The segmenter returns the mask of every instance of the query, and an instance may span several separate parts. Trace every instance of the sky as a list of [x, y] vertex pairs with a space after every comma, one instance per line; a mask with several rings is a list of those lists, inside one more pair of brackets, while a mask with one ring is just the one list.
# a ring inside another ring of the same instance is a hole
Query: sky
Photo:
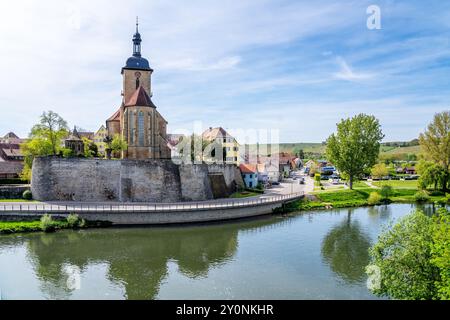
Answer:
[[[153, 101], [168, 122], [168, 133], [192, 131], [196, 122], [201, 122], [203, 128], [221, 126], [227, 129], [278, 130], [280, 142], [322, 142], [331, 134], [340, 120], [360, 113], [373, 114], [380, 120], [386, 141], [404, 141], [416, 138], [426, 127], [436, 113], [450, 109], [450, 1], [380, 0], [303, 1], [235, 0], [208, 1], [150, 0], [80, 0], [76, 1], [54, 0], [17, 0], [0, 2], [0, 136], [12, 130], [22, 137], [26, 136], [44, 110], [54, 110], [70, 124], [95, 132], [121, 104], [121, 69], [132, 52], [132, 38], [135, 28], [135, 18], [139, 16], [143, 56], [149, 60], [154, 72], [152, 78]], [[366, 22], [373, 14], [366, 9], [374, 4], [380, 9], [381, 29], [369, 29]]]

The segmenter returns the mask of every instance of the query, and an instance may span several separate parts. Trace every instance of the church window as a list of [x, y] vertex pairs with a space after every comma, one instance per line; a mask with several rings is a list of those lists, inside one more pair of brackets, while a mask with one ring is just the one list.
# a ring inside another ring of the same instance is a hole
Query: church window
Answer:
[[139, 146], [144, 146], [144, 113], [141, 111], [138, 116], [138, 140]]
[[129, 112], [129, 134], [130, 132], [129, 138], [130, 144], [134, 144], [134, 116], [133, 112]]

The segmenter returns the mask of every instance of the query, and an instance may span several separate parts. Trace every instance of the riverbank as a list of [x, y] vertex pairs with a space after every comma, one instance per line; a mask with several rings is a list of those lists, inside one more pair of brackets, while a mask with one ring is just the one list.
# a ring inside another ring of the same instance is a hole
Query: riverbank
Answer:
[[111, 224], [105, 222], [95, 221], [85, 221], [83, 226], [78, 223], [74, 225], [74, 223], [66, 220], [52, 220], [50, 223], [44, 224], [39, 220], [35, 220], [33, 221], [0, 221], [0, 234], [26, 233], [35, 232], [53, 232], [58, 230], [71, 229], [79, 229], [96, 228], [107, 227], [111, 225]]
[[427, 199], [421, 199], [421, 201], [417, 201], [417, 196], [418, 190], [416, 189], [393, 188], [388, 198], [380, 201], [379, 203], [371, 204], [369, 202], [369, 198], [371, 193], [380, 191], [378, 189], [370, 188], [357, 188], [353, 190], [346, 189], [346, 190], [339, 189], [331, 191], [320, 191], [311, 193], [304, 198], [287, 204], [274, 212], [279, 213], [285, 213], [318, 209], [343, 208], [362, 207], [386, 203], [414, 203], [418, 202], [425, 203], [449, 203], [449, 197], [440, 192], [429, 192]]

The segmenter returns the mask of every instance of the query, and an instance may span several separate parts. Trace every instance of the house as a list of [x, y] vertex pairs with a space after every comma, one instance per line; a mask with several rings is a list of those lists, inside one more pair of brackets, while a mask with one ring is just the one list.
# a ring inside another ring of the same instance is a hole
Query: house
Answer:
[[218, 155], [215, 154], [217, 149], [217, 147], [213, 149], [211, 156], [203, 160], [209, 160], [213, 159], [217, 161], [222, 161], [229, 164], [234, 164], [238, 165], [240, 161], [239, 158], [240, 157], [239, 150], [239, 144], [236, 139], [229, 134], [226, 130], [221, 127], [211, 128], [202, 133], [202, 139], [210, 143], [216, 143], [217, 146], [222, 149], [222, 159], [217, 159]]
[[101, 125], [101, 126], [95, 133], [92, 140], [97, 145], [98, 151], [99, 154], [104, 156], [105, 154], [106, 156], [106, 144], [104, 141], [108, 134], [105, 125]]
[[260, 183], [263, 185], [267, 185], [265, 184], [269, 183], [269, 177], [265, 164], [256, 164], [258, 183]]
[[20, 138], [12, 132], [11, 132], [6, 135], [0, 139], [0, 179], [13, 179], [18, 178], [23, 168], [24, 155], [23, 155], [19, 145], [26, 141]]
[[243, 179], [246, 187], [249, 188], [253, 188], [257, 187], [258, 183], [258, 179], [257, 166], [253, 164], [241, 164], [239, 167]]
[[1, 158], [5, 161], [23, 161], [24, 159], [24, 155], [23, 155], [19, 144], [5, 143], [0, 143], [0, 158]]
[[14, 179], [19, 178], [20, 173], [22, 172], [23, 166], [23, 162], [21, 161], [5, 161], [1, 159], [0, 160], [0, 181], [3, 179]]
[[69, 135], [64, 141], [65, 148], [73, 150], [72, 151], [74, 156], [84, 155], [84, 143], [81, 137], [76, 128], [74, 128], [72, 132]]
[[269, 182], [279, 182], [280, 180], [280, 175], [279, 166], [275, 165], [271, 163], [266, 163], [265, 166], [265, 170], [267, 173], [268, 178]]
[[25, 139], [22, 139], [17, 136], [14, 132], [10, 132], [5, 135], [6, 136], [0, 137], [0, 144], [10, 144], [19, 145], [24, 142], [25, 142]]

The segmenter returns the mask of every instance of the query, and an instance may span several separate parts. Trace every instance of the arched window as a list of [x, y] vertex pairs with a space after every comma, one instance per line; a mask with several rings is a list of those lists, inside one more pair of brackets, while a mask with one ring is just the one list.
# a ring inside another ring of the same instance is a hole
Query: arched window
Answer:
[[134, 114], [131, 110], [131, 112], [128, 112], [129, 116], [129, 142], [132, 146], [134, 143], [134, 134], [135, 130], [134, 125]]
[[138, 140], [139, 146], [144, 146], [144, 113], [141, 111], [138, 116]]

